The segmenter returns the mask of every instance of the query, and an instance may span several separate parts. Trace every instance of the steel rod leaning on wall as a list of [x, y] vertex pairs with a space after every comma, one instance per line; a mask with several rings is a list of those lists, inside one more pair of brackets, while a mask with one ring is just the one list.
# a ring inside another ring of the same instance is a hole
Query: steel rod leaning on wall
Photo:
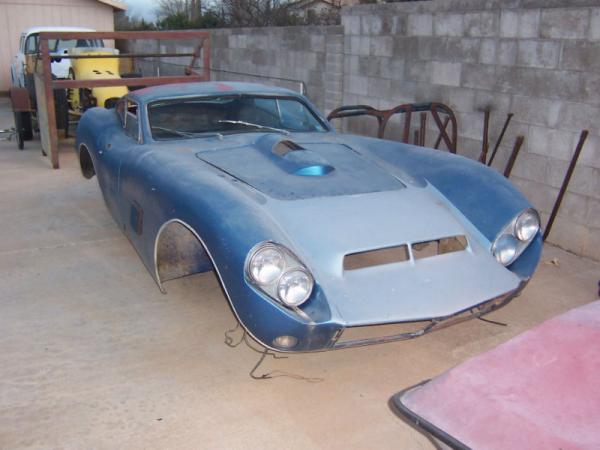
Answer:
[[510, 156], [505, 169], [504, 174], [505, 178], [509, 178], [519, 153], [522, 145], [524, 141], [524, 136], [523, 135], [517, 137]]
[[500, 134], [497, 140], [491, 155], [490, 159], [486, 165], [491, 166], [493, 162], [500, 145], [504, 137], [505, 133], [512, 118], [514, 114], [512, 113], [508, 113], [502, 129]]
[[482, 148], [479, 159], [480, 163], [486, 164], [487, 160], [487, 155], [489, 147], [489, 129], [490, 115], [491, 111], [488, 106], [484, 111], [484, 120], [483, 131], [482, 144]]
[[569, 184], [576, 165], [584, 144], [588, 135], [588, 130], [582, 130], [578, 143], [562, 183], [558, 196], [554, 205], [543, 235], [543, 239], [546, 240], [550, 232], [555, 219]]

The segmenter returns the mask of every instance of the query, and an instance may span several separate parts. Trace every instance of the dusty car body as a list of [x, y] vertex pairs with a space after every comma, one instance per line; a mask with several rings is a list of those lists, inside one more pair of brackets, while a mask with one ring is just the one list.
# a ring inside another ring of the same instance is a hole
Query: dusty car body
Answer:
[[[161, 289], [166, 280], [214, 269], [237, 318], [247, 332], [262, 345], [280, 351], [313, 351], [371, 344], [411, 338], [462, 319], [482, 315], [507, 303], [523, 289], [538, 264], [542, 245], [537, 215], [526, 198], [498, 173], [478, 163], [456, 155], [390, 141], [337, 133], [305, 97], [284, 89], [249, 84], [212, 82], [162, 86], [131, 92], [112, 109], [92, 108], [84, 114], [78, 126], [76, 146], [85, 178], [96, 174], [107, 206]], [[425, 321], [416, 331], [382, 335], [380, 325]], [[346, 331], [367, 326], [374, 334], [358, 339], [345, 339]]]

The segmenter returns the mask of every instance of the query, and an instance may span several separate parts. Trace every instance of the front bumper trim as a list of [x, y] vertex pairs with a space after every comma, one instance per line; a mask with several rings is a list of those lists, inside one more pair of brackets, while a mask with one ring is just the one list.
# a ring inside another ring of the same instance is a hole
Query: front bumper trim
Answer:
[[471, 319], [481, 317], [504, 306], [517, 296], [529, 280], [525, 280], [520, 283], [518, 287], [504, 294], [458, 312], [449, 316], [431, 319], [427, 325], [414, 331], [384, 336], [369, 338], [351, 340], [340, 342], [339, 340], [342, 336], [345, 329], [343, 329], [335, 335], [332, 341], [331, 349], [340, 349], [380, 344], [397, 341], [407, 340], [416, 338], [433, 331], [448, 327]]

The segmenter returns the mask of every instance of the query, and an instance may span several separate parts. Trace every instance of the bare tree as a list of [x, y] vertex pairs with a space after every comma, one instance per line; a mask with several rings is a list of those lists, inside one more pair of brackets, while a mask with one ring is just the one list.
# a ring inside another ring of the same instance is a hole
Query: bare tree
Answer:
[[168, 17], [179, 16], [183, 16], [192, 21], [197, 19], [202, 15], [201, 7], [202, 9], [201, 0], [160, 0], [157, 8], [156, 9], [156, 15], [159, 20], [163, 20]]
[[285, 0], [222, 0], [221, 5], [221, 13], [225, 22], [234, 27], [257, 27], [275, 25], [292, 25], [299, 24], [300, 18], [288, 7], [290, 2]]

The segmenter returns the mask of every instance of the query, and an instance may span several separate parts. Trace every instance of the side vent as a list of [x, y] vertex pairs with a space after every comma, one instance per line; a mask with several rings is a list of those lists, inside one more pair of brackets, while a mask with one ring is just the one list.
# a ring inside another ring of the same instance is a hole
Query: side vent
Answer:
[[137, 202], [133, 202], [131, 205], [130, 216], [130, 225], [137, 235], [141, 235], [143, 231], [143, 210]]
[[343, 265], [344, 270], [355, 270], [375, 266], [400, 262], [409, 261], [409, 256], [407, 244], [398, 246], [356, 253], [345, 255]]
[[417, 243], [413, 243], [411, 246], [414, 259], [422, 259], [439, 255], [462, 251], [467, 248], [467, 240], [465, 236], [454, 236], [451, 237]]
[[283, 140], [278, 142], [273, 146], [272, 151], [275, 154], [282, 157], [289, 153], [293, 151], [303, 150], [305, 149], [292, 141], [288, 140]]

